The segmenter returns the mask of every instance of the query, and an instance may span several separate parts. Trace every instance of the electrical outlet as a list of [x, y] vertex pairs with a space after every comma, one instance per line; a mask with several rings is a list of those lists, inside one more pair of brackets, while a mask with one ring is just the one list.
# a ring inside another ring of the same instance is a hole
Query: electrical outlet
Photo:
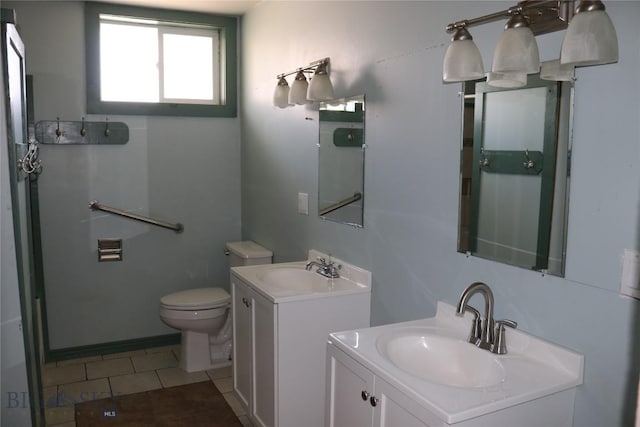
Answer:
[[621, 294], [640, 299], [640, 254], [636, 251], [625, 248], [623, 256], [622, 265], [621, 290]]

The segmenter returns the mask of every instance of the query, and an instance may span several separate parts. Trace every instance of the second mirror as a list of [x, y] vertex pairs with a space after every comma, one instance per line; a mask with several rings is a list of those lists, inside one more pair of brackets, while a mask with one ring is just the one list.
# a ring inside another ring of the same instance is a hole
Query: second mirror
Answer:
[[319, 216], [325, 219], [359, 227], [363, 227], [365, 124], [365, 99], [363, 94], [351, 97], [320, 103], [319, 114], [320, 121], [319, 128], [319, 157], [318, 198]]

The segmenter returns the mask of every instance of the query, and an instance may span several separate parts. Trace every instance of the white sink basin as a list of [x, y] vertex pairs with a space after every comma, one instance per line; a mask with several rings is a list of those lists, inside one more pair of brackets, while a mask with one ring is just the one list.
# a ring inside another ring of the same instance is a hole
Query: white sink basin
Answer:
[[[454, 306], [439, 301], [435, 317], [348, 331], [335, 332], [329, 335], [329, 343], [372, 371], [375, 375], [412, 398], [443, 422], [432, 425], [450, 425], [469, 421], [468, 425], [475, 425], [470, 420], [510, 408], [520, 415], [521, 404], [532, 405], [543, 404], [572, 406], [576, 386], [583, 382], [583, 356], [518, 330], [507, 330], [508, 355], [496, 355], [466, 342], [473, 319], [471, 312], [459, 317]], [[481, 425], [526, 425], [518, 421], [506, 422], [504, 418], [495, 418], [493, 422], [486, 422]], [[571, 425], [571, 419], [567, 422], [545, 425]]]
[[496, 356], [486, 350], [482, 350], [469, 343], [462, 340], [444, 335], [436, 328], [408, 328], [394, 330], [380, 336], [377, 341], [377, 348], [380, 353], [398, 368], [421, 379], [443, 385], [468, 388], [487, 387], [496, 385], [505, 380], [505, 369]]
[[[337, 258], [328, 255], [314, 250], [310, 250], [308, 259], [303, 261], [245, 266], [232, 267], [231, 272], [236, 274], [246, 282], [256, 291], [274, 303], [280, 303], [319, 298], [329, 298], [354, 294], [371, 292], [371, 273]], [[308, 262], [320, 258], [329, 259], [340, 267], [339, 271], [340, 277], [333, 279], [325, 277], [316, 272], [317, 268], [315, 265], [309, 272], [305, 268]]]
[[272, 291], [287, 291], [311, 293], [326, 292], [345, 290], [358, 287], [356, 283], [340, 278], [331, 279], [323, 276], [312, 270], [308, 271], [303, 267], [276, 267], [264, 271], [258, 274], [258, 278], [267, 287]]

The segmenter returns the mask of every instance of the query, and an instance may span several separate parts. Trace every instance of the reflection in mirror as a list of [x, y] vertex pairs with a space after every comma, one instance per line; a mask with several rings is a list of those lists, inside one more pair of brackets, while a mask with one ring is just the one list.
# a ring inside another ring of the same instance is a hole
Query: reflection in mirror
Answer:
[[464, 102], [458, 251], [476, 256], [559, 276], [564, 276], [564, 268], [569, 179], [569, 161], [571, 149], [571, 114], [573, 91], [573, 83], [540, 80], [537, 75], [529, 75], [526, 86], [515, 89], [495, 88], [482, 81], [464, 82]]
[[365, 122], [365, 101], [364, 94], [352, 97], [320, 103], [319, 112], [319, 153], [318, 202], [319, 216], [325, 219], [359, 227], [363, 227], [364, 175]]

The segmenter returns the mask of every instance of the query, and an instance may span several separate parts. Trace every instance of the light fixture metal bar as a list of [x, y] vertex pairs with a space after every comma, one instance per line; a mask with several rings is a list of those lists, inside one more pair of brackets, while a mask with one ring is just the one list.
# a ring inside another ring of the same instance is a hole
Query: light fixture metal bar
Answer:
[[570, 19], [573, 14], [575, 0], [525, 0], [520, 2], [516, 5], [504, 10], [475, 18], [462, 20], [451, 23], [446, 26], [446, 33], [454, 33], [458, 28], [475, 26], [508, 18], [515, 13], [520, 13], [526, 18], [533, 33], [537, 35], [560, 30], [566, 28]]
[[282, 78], [293, 74], [297, 74], [299, 72], [306, 72], [311, 73], [317, 68], [322, 65], [328, 66], [330, 58], [326, 57], [327, 58], [320, 59], [312, 62], [308, 65], [304, 67], [300, 67], [292, 71], [283, 73], [276, 76], [278, 80]]
[[446, 26], [446, 32], [451, 33], [455, 32], [458, 28], [469, 27], [496, 21], [509, 17], [508, 9], [479, 17], [471, 19], [466, 19], [458, 21], [451, 23]]

